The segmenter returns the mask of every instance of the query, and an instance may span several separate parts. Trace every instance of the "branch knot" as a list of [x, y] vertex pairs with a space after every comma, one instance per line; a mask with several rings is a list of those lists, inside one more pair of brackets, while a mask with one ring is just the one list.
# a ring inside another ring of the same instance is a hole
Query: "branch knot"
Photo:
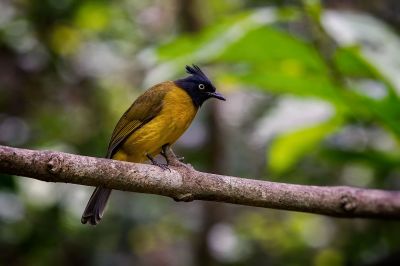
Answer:
[[47, 171], [52, 174], [55, 174], [61, 172], [62, 169], [63, 159], [62, 157], [57, 155], [58, 154], [52, 154], [49, 159], [47, 163]]
[[178, 202], [182, 201], [185, 202], [190, 202], [194, 200], [194, 195], [191, 193], [187, 193], [183, 194], [180, 194], [176, 196], [173, 197], [174, 200]]
[[342, 195], [340, 199], [341, 208], [346, 212], [354, 212], [357, 207], [357, 201], [355, 197], [349, 194], [344, 194], [346, 195]]

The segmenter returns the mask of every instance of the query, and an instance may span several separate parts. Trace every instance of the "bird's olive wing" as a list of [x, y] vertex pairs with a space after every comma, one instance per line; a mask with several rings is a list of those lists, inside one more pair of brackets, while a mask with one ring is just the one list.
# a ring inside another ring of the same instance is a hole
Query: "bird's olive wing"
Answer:
[[167, 90], [166, 85], [162, 83], [153, 87], [137, 98], [136, 100], [130, 107], [123, 115], [118, 122], [113, 132], [109, 145], [106, 158], [110, 158], [116, 153], [118, 149], [129, 136], [134, 132], [150, 121], [161, 111], [164, 97]]

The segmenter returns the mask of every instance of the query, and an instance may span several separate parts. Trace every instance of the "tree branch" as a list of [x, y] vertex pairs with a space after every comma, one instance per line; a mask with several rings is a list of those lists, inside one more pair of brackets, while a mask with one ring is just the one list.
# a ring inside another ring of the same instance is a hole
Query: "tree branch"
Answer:
[[321, 214], [340, 217], [359, 217], [400, 219], [400, 192], [356, 188], [341, 186], [331, 187], [311, 186], [279, 183], [212, 174], [197, 171], [190, 167], [171, 167], [170, 171], [161, 169], [155, 166], [82, 156], [59, 152], [39, 151], [0, 146], [0, 172], [15, 175], [25, 176], [49, 182], [58, 182], [71, 183], [92, 186], [102, 186], [113, 189], [161, 195], [173, 198], [180, 201], [206, 200], [277, 209], [289, 210]]

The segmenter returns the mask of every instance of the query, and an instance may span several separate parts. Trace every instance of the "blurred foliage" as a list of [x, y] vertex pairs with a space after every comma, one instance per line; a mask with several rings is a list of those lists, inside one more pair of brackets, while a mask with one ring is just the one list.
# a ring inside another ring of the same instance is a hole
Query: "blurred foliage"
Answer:
[[269, 162], [270, 170], [277, 173], [283, 172], [293, 167], [296, 162], [306, 154], [312, 152], [312, 149], [328, 135], [333, 133], [341, 124], [340, 118], [339, 120], [334, 118], [329, 121], [310, 127], [301, 129], [281, 135], [274, 140], [269, 150]]
[[[93, 156], [104, 156], [107, 141], [118, 118], [142, 90], [158, 82], [183, 76], [184, 65], [193, 63], [201, 65], [228, 99], [227, 103], [205, 104], [192, 126], [176, 145], [177, 152], [198, 169], [276, 181], [318, 185], [347, 185], [399, 190], [400, 82], [397, 76], [400, 59], [396, 51], [400, 50], [397, 20], [384, 10], [400, 8], [400, 4], [392, 1], [370, 1], [361, 5], [358, 1], [311, 1], [198, 1], [91, 0], [5, 1], [0, 2], [0, 144], [41, 149], [52, 149]], [[91, 190], [80, 186], [44, 183], [24, 178], [0, 175], [0, 265], [203, 265], [205, 253], [209, 258], [208, 265], [397, 265], [400, 260], [400, 233], [398, 222], [338, 219], [313, 215], [220, 204], [214, 213], [198, 203], [176, 203], [161, 197], [115, 192], [104, 220], [98, 227], [90, 228], [79, 223], [79, 218]], [[372, 10], [377, 17], [356, 10]], [[393, 29], [382, 21], [393, 22]]]

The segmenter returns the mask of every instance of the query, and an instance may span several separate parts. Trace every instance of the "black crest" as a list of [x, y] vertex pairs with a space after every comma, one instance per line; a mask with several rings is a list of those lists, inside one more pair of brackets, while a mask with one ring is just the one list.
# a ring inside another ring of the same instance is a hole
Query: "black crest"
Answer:
[[200, 68], [200, 67], [194, 64], [192, 66], [186, 65], [186, 71], [187, 73], [192, 75], [192, 79], [197, 81], [212, 85], [211, 81], [208, 78]]
[[186, 66], [186, 71], [187, 73], [198, 77], [198, 78], [203, 79], [211, 83], [208, 78], [204, 73], [198, 66], [193, 64], [192, 67], [187, 65]]

